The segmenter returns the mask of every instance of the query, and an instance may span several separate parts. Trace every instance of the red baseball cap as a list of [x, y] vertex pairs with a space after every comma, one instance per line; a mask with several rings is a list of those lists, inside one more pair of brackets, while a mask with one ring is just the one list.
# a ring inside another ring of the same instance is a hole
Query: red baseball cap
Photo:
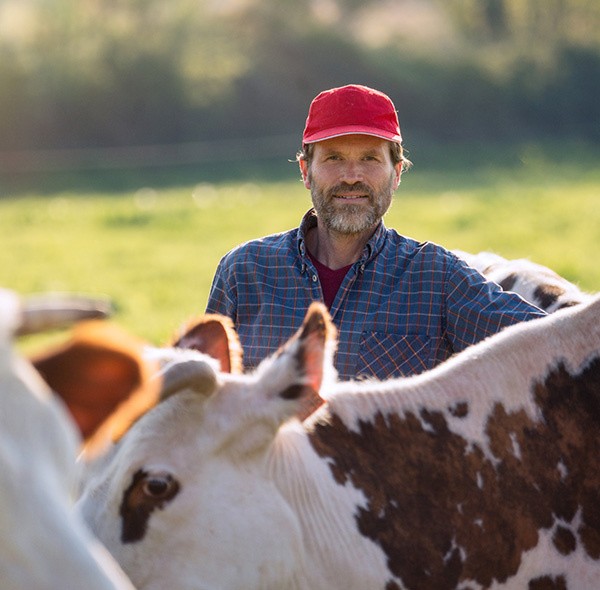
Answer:
[[375, 136], [394, 142], [401, 143], [402, 139], [396, 110], [394, 104], [386, 94], [362, 85], [348, 85], [327, 90], [315, 97], [310, 106], [303, 135], [303, 144], [308, 144], [344, 135], [355, 134], [362, 134]]

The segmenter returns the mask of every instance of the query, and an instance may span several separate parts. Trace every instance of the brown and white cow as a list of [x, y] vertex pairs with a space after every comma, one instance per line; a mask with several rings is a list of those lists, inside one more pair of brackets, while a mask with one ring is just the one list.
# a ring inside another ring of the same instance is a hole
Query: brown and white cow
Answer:
[[[334, 383], [331, 379], [332, 328], [325, 308], [313, 305], [298, 335], [250, 375], [217, 372], [214, 361], [192, 350], [161, 351], [165, 388], [160, 403], [138, 420], [93, 468], [78, 505], [82, 515], [140, 589], [386, 589], [541, 589], [596, 590], [600, 579], [600, 297], [588, 303], [510, 328], [468, 349], [427, 374], [386, 382]], [[312, 398], [319, 387], [326, 402], [301, 424], [294, 416], [306, 398]]]
[[[81, 440], [74, 421], [37, 372], [13, 347], [13, 335], [31, 333], [46, 328], [62, 327], [80, 319], [105, 316], [105, 306], [89, 305], [87, 299], [54, 297], [47, 299], [39, 297], [24, 302], [11, 291], [0, 290], [0, 587], [4, 590], [40, 589], [133, 590], [130, 582], [111, 556], [92, 535], [73, 509], [74, 486], [76, 482], [76, 459]], [[117, 354], [96, 344], [94, 360], [100, 363], [94, 365], [95, 374], [104, 373], [104, 385], [115, 388], [115, 374], [122, 378], [131, 369], [130, 383], [141, 375], [139, 367], [123, 350], [122, 343]], [[75, 364], [67, 364], [67, 348], [61, 351], [65, 373], [63, 381], [71, 383], [86, 370], [81, 361], [93, 360], [79, 348], [73, 347]], [[84, 384], [79, 382], [79, 391], [90, 394], [86, 387], [91, 382], [89, 373]], [[71, 386], [71, 402], [82, 401], [76, 394], [77, 388]], [[44, 355], [45, 362], [49, 364], [50, 356]], [[122, 362], [127, 356], [127, 364], [123, 367]]]
[[476, 269], [488, 279], [499, 284], [504, 290], [516, 292], [529, 302], [549, 313], [588, 301], [593, 296], [582, 291], [578, 286], [559, 275], [548, 267], [535, 263], [527, 259], [507, 259], [494, 253], [483, 251], [476, 254], [469, 253], [454, 249], [454, 253]]

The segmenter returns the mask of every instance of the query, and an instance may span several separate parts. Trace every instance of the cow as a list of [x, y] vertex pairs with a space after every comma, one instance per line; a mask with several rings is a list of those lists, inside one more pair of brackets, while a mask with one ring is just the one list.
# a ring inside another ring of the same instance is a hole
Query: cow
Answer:
[[533, 262], [528, 259], [507, 259], [494, 253], [483, 251], [476, 254], [472, 254], [461, 250], [452, 250], [455, 254], [464, 260], [488, 279], [500, 285], [504, 290], [516, 292], [526, 300], [549, 313], [591, 300], [592, 295], [583, 291], [575, 284], [566, 279], [547, 267]]
[[[216, 361], [184, 338], [192, 350], [165, 348], [154, 355], [160, 357], [161, 393], [157, 405], [136, 420], [99, 458], [92, 459], [76, 508], [140, 590], [179, 589], [260, 589], [427, 590], [466, 589], [596, 590], [600, 579], [600, 296], [589, 302], [510, 328], [466, 350], [425, 374], [387, 381], [336, 382], [332, 361], [336, 332], [324, 306], [313, 303], [298, 334], [250, 374], [223, 372]], [[301, 422], [295, 415], [319, 391], [323, 404]], [[211, 349], [229, 350], [227, 343]]]
[[[15, 334], [30, 334], [46, 328], [63, 327], [78, 320], [105, 317], [108, 312], [104, 301], [89, 301], [83, 298], [39, 297], [23, 300], [10, 290], [0, 290], [0, 585], [3, 590], [82, 588], [97, 590], [133, 590], [133, 586], [112, 557], [92, 535], [73, 509], [74, 489], [77, 480], [76, 459], [81, 443], [81, 436], [74, 418], [67, 410], [66, 404], [55, 395], [31, 363], [15, 349], [13, 338]], [[113, 366], [113, 375], [123, 376], [124, 371], [119, 371], [117, 362], [109, 362], [110, 350], [107, 355], [98, 356], [103, 371]], [[76, 360], [81, 360], [80, 349], [74, 350]], [[45, 354], [39, 357], [48, 363], [49, 356]], [[65, 366], [70, 377], [77, 375]], [[78, 367], [78, 374], [83, 373], [85, 367]]]

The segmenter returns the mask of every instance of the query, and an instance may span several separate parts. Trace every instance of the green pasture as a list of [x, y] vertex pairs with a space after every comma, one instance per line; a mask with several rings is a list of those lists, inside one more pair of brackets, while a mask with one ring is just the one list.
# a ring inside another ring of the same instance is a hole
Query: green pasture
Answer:
[[[292, 174], [290, 180], [268, 181], [204, 182], [200, 179], [174, 188], [144, 186], [124, 191], [83, 190], [36, 194], [5, 195], [0, 200], [0, 285], [25, 293], [45, 291], [73, 291], [110, 296], [116, 305], [115, 322], [153, 343], [163, 343], [182, 322], [204, 310], [213, 273], [221, 256], [241, 241], [295, 227], [311, 201], [308, 192]], [[547, 265], [588, 291], [600, 290], [600, 266], [597, 258], [600, 245], [600, 174], [595, 157], [525, 148], [506, 159], [463, 158], [434, 166], [417, 163], [404, 177], [385, 223], [408, 236], [474, 252], [487, 249], [507, 257], [525, 257]]]

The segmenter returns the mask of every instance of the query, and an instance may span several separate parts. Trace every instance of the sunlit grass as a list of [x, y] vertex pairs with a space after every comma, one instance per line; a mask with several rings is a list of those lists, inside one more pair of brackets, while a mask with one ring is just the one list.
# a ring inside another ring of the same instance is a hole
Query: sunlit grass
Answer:
[[[34, 195], [0, 200], [0, 231], [3, 239], [0, 251], [0, 285], [25, 293], [45, 291], [75, 291], [108, 295], [117, 305], [116, 321], [143, 338], [162, 344], [183, 321], [204, 310], [214, 270], [222, 255], [242, 241], [295, 227], [310, 204], [310, 196], [298, 180], [283, 182], [202, 184], [176, 189], [144, 189], [119, 194], [65, 193], [42, 197]], [[411, 237], [469, 251], [490, 250], [507, 257], [526, 257], [551, 267], [588, 291], [600, 290], [600, 270], [595, 257], [600, 245], [599, 172], [589, 167], [554, 168], [550, 162], [506, 170], [499, 168], [441, 172], [421, 171], [417, 166], [405, 176], [385, 224]]]

